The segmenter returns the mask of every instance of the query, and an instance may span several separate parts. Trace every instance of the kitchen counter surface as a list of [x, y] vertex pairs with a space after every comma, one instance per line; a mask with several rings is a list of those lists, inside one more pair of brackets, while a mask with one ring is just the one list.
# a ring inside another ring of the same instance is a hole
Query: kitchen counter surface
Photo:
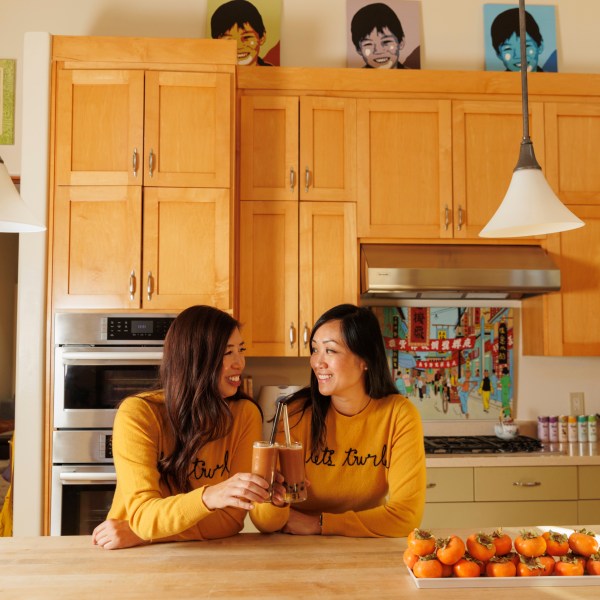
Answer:
[[493, 454], [458, 454], [426, 455], [426, 467], [483, 467], [494, 466], [498, 467], [507, 466], [566, 466], [589, 465], [600, 465], [600, 445], [592, 443], [557, 443], [545, 445], [544, 452]]
[[[22, 599], [69, 600], [98, 597], [129, 599], [208, 598], [279, 600], [311, 598], [377, 600], [405, 598], [459, 600], [506, 597], [507, 589], [492, 588], [417, 589], [403, 563], [402, 556], [407, 539], [361, 539], [337, 537], [266, 535], [246, 533], [222, 541], [158, 544], [116, 551], [106, 551], [92, 545], [90, 536], [66, 537], [0, 538], [1, 575], [0, 580], [0, 597], [4, 600]], [[582, 586], [558, 589], [552, 587], [518, 588], [519, 599], [537, 599], [563, 597], [589, 599], [598, 597], [598, 586]], [[465, 538], [471, 531], [453, 531]], [[437, 537], [451, 532], [440, 530], [434, 532]]]

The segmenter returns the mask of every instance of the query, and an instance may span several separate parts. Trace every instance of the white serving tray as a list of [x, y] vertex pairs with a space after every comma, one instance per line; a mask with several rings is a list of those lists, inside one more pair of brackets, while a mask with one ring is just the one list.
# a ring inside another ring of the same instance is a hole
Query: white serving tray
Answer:
[[[502, 588], [525, 587], [542, 587], [546, 586], [559, 587], [590, 586], [600, 586], [600, 576], [593, 576], [589, 575], [579, 576], [539, 576], [523, 577], [519, 576], [509, 577], [489, 577], [485, 576], [468, 578], [453, 577], [439, 578], [416, 578], [411, 569], [407, 569], [416, 587], [422, 589], [465, 588]], [[550, 530], [569, 535], [575, 530], [562, 527], [548, 526], [539, 526], [535, 527], [526, 527], [513, 530], [506, 528], [502, 529], [514, 539], [522, 529], [544, 532]], [[596, 539], [600, 542], [600, 535], [596, 535]]]

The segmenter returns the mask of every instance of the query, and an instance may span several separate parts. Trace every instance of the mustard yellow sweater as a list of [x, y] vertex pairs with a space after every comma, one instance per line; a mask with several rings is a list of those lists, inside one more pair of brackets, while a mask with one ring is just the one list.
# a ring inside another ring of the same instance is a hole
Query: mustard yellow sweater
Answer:
[[[327, 449], [308, 458], [310, 443], [310, 409], [299, 422], [296, 416], [290, 416], [292, 440], [304, 442], [306, 458], [306, 475], [310, 482], [307, 501], [291, 505], [294, 509], [307, 514], [323, 514], [322, 534], [358, 537], [403, 537], [420, 524], [424, 507], [426, 475], [423, 436], [420, 416], [415, 406], [402, 395], [393, 395], [377, 400], [373, 399], [360, 414], [346, 417], [330, 406], [326, 417], [327, 435]], [[256, 505], [250, 513], [252, 521], [261, 532], [272, 532], [281, 529], [287, 521], [289, 510], [264, 503]], [[284, 441], [280, 434], [277, 441]]]
[[229, 435], [203, 446], [190, 468], [191, 492], [181, 493], [176, 490], [170, 491], [160, 479], [157, 465], [159, 458], [172, 452], [174, 441], [170, 432], [162, 393], [152, 395], [146, 394], [145, 399], [130, 396], [119, 407], [114, 423], [113, 438], [113, 452], [117, 478], [116, 490], [108, 518], [127, 519], [132, 530], [144, 540], [202, 540], [220, 538], [234, 535], [242, 529], [246, 511], [232, 508], [209, 510], [201, 499], [205, 487], [219, 483], [236, 473], [251, 472], [252, 442], [261, 438], [261, 417], [258, 408], [247, 400], [230, 401], [229, 406], [233, 415], [233, 427]]

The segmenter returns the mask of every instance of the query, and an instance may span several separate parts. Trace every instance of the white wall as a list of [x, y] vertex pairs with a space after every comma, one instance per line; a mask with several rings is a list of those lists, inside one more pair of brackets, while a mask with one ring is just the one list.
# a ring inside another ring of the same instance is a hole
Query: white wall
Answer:
[[[24, 33], [38, 31], [61, 35], [122, 35], [160, 37], [204, 37], [207, 0], [128, 0], [52, 0], [2, 0], [0, 58], [17, 58], [17, 98], [14, 146], [2, 146], [0, 151], [11, 174], [23, 174], [23, 184], [31, 186], [27, 195], [34, 204], [41, 202], [39, 191], [45, 186], [45, 174], [39, 179], [22, 163], [24, 117], [22, 92]], [[40, 313], [39, 293], [44, 284], [44, 273], [38, 269], [44, 263], [45, 247], [42, 238], [21, 238], [19, 278], [19, 289], [35, 294], [30, 304], [19, 302], [19, 324], [21, 347], [17, 350], [19, 363], [25, 363], [17, 374], [17, 429], [22, 428], [17, 439], [17, 486], [15, 490], [15, 535], [39, 534], [40, 528], [36, 502], [41, 498], [41, 472], [36, 463], [41, 463], [41, 416], [36, 411], [42, 404], [40, 386], [41, 368], [37, 370], [32, 382], [25, 344], [43, 338], [44, 327], [41, 323], [36, 331], [25, 325], [25, 315]], [[421, 0], [423, 25], [422, 38], [422, 69], [482, 70], [484, 64], [482, 10], [485, 0]], [[283, 0], [281, 61], [283, 66], [345, 67], [345, 0]], [[520, 360], [519, 368], [517, 418], [526, 420], [535, 418], [538, 413], [556, 414], [568, 412], [568, 391], [584, 391], [587, 412], [600, 412], [600, 391], [595, 373], [600, 370], [600, 358], [576, 359], [526, 358]], [[600, 21], [600, 2], [596, 0], [529, 0], [528, 4], [551, 4], [556, 6], [558, 18], [557, 30], [560, 72], [600, 73], [600, 47], [597, 43], [597, 26]], [[28, 137], [29, 151], [35, 151], [34, 164], [45, 153], [45, 135], [36, 139], [33, 127]], [[40, 100], [37, 105], [30, 100], [30, 111], [37, 119]], [[35, 348], [34, 364], [40, 365], [39, 349]], [[19, 412], [28, 422], [19, 424]], [[43, 52], [37, 62], [45, 60]]]

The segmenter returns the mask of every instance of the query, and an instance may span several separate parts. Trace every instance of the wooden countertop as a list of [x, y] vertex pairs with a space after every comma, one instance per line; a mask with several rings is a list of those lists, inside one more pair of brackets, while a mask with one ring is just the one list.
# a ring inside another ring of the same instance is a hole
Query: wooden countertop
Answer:
[[[106, 551], [92, 545], [90, 536], [19, 538], [0, 538], [0, 597], [4, 600], [37, 600], [79, 600], [87, 598], [150, 599], [245, 599], [277, 600], [319, 598], [377, 600], [405, 598], [457, 600], [488, 598], [505, 598], [507, 592], [513, 594], [516, 590], [486, 588], [482, 589], [459, 588], [434, 590], [416, 588], [401, 559], [407, 539], [361, 539], [337, 537], [293, 536], [280, 534], [266, 535], [245, 533], [221, 541], [159, 544], [116, 551]], [[518, 588], [519, 599], [557, 598], [557, 589], [552, 587]], [[559, 597], [590, 599], [598, 597], [598, 586], [565, 587]], [[472, 532], [455, 531], [461, 536]]]

